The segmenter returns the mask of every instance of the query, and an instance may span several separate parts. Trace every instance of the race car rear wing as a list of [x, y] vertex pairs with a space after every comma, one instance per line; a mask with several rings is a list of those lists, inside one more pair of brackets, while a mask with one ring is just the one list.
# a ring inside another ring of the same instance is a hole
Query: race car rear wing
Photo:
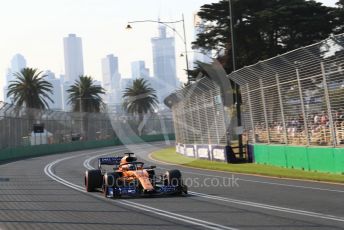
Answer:
[[122, 157], [107, 157], [103, 158], [98, 158], [98, 168], [101, 169], [101, 166], [104, 165], [111, 165], [116, 166], [120, 164]]

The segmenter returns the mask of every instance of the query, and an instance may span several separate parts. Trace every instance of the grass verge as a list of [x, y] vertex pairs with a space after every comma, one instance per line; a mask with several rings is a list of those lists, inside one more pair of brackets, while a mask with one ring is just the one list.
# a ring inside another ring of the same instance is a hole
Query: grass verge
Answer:
[[152, 153], [152, 158], [161, 161], [195, 168], [215, 170], [229, 172], [235, 172], [239, 173], [252, 174], [285, 178], [298, 179], [320, 181], [342, 183], [344, 184], [344, 175], [330, 174], [326, 173], [312, 172], [294, 169], [289, 169], [273, 166], [257, 164], [248, 163], [240, 164], [229, 164], [221, 162], [215, 162], [204, 160], [189, 158], [176, 153], [174, 148], [166, 148]]

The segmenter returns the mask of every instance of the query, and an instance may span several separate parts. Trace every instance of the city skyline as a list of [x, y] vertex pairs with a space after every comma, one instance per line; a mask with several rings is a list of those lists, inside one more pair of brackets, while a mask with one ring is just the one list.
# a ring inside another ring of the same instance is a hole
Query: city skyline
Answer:
[[[217, 2], [213, 0], [201, 0], [179, 1], [183, 4], [169, 3], [161, 0], [135, 1], [138, 7], [133, 7], [128, 3], [116, 3], [106, 0], [101, 2], [93, 0], [69, 2], [65, 0], [49, 3], [41, 0], [25, 1], [16, 0], [1, 3], [0, 12], [0, 23], [5, 33], [0, 37], [1, 50], [0, 59], [0, 89], [4, 88], [6, 70], [9, 66], [10, 59], [17, 53], [24, 55], [27, 60], [27, 66], [39, 69], [43, 71], [50, 70], [58, 76], [64, 72], [63, 47], [61, 47], [61, 38], [67, 34], [74, 33], [83, 38], [85, 74], [93, 76], [97, 81], [102, 79], [100, 59], [110, 52], [122, 59], [119, 69], [125, 79], [130, 76], [131, 68], [130, 63], [137, 60], [145, 60], [147, 68], [153, 69], [150, 42], [150, 38], [156, 36], [157, 24], [148, 24], [133, 25], [134, 29], [129, 32], [124, 29], [127, 21], [139, 19], [156, 19], [160, 17], [162, 21], [179, 20], [183, 11], [186, 19], [187, 39], [190, 51], [190, 43], [194, 40], [193, 15], [203, 4]], [[176, 60], [177, 68], [177, 76], [185, 81], [185, 60], [177, 56]], [[182, 42], [176, 37], [176, 53], [182, 53]], [[322, 1], [331, 7], [337, 1], [333, 0]], [[30, 9], [41, 11], [37, 16], [32, 16]], [[15, 9], [20, 17], [11, 14]], [[181, 25], [175, 25], [178, 31], [182, 30]], [[93, 11], [97, 11], [95, 16], [89, 17]], [[3, 91], [0, 95], [0, 100], [3, 100]], [[168, 31], [169, 35], [173, 35], [172, 31]], [[69, 8], [65, 7], [68, 2]]]

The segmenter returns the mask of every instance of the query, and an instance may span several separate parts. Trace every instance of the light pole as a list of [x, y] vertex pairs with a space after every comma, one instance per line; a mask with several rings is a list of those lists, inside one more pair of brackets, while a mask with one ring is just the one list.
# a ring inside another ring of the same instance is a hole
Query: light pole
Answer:
[[[231, 34], [230, 35], [232, 50], [232, 59], [233, 71], [236, 71], [236, 67], [235, 50], [234, 31], [233, 21], [234, 17], [233, 18], [232, 4], [232, 0], [228, 0], [229, 2], [229, 14], [230, 26], [230, 30]], [[241, 111], [239, 99], [239, 85], [235, 83], [236, 105], [237, 117], [238, 127], [240, 127], [242, 125], [241, 120]], [[240, 154], [241, 157], [243, 155], [243, 151], [242, 134], [238, 134], [238, 142]]]
[[234, 32], [233, 28], [234, 28], [233, 24], [233, 20], [234, 16], [233, 18], [232, 7], [232, 0], [229, 0], [229, 13], [230, 25], [230, 29], [231, 33], [230, 35], [232, 50], [232, 59], [233, 71], [237, 70], [236, 69], [235, 52], [234, 34]]
[[[191, 78], [190, 79], [189, 68], [189, 64], [188, 57], [187, 52], [188, 54], [187, 46], [187, 42], [185, 26], [184, 14], [182, 14], [182, 18], [181, 20], [173, 21], [165, 21], [147, 20], [133, 21], [129, 21], [127, 26], [126, 29], [132, 29], [132, 28], [131, 24], [138, 23], [158, 23], [164, 25], [174, 31], [178, 36], [183, 41], [184, 45], [186, 64], [187, 73], [188, 77], [188, 82]], [[168, 24], [175, 24], [177, 23], [182, 23], [183, 25], [183, 36], [174, 28]]]

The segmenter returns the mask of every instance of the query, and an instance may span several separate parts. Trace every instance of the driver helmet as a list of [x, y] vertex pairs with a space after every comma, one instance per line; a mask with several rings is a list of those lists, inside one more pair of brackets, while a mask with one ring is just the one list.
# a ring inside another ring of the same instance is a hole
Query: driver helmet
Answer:
[[128, 164], [128, 169], [131, 170], [135, 170], [135, 165], [133, 164]]

